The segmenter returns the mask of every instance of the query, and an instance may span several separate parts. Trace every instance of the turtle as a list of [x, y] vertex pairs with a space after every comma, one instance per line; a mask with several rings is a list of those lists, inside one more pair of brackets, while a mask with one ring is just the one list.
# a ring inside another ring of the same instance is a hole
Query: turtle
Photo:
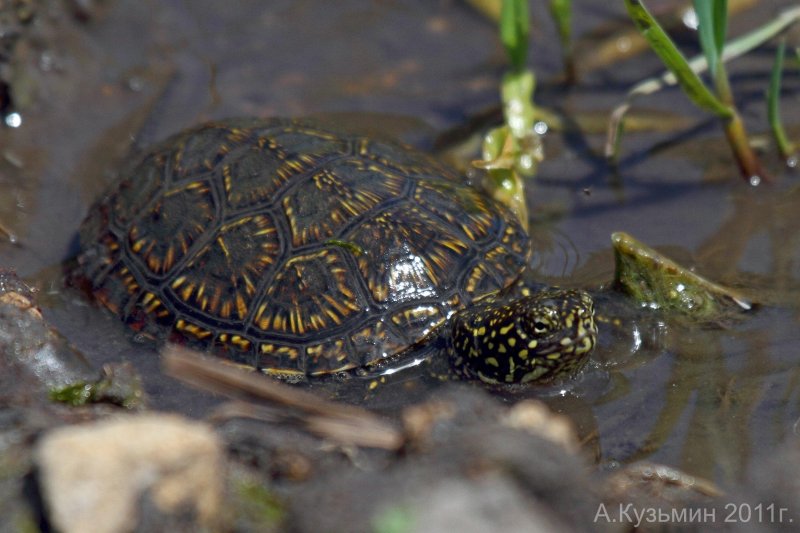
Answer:
[[597, 337], [592, 298], [582, 290], [532, 286], [521, 280], [532, 254], [528, 233], [513, 213], [469, 183], [467, 179], [430, 156], [398, 142], [341, 132], [312, 120], [235, 118], [202, 124], [179, 133], [141, 153], [91, 207], [79, 231], [80, 246], [74, 276], [98, 302], [136, 330], [200, 346], [228, 360], [277, 377], [296, 381], [402, 364], [414, 348], [435, 338], [445, 339], [453, 376], [491, 383], [547, 383], [584, 365]]

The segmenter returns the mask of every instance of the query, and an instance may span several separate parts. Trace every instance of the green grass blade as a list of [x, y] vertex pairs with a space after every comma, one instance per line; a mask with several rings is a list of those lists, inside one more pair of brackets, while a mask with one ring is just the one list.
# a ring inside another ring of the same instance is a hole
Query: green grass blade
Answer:
[[571, 26], [572, 4], [572, 0], [550, 0], [549, 4], [550, 12], [555, 22], [562, 46], [569, 46], [571, 38]]
[[716, 76], [724, 46], [727, 28], [727, 0], [694, 0], [694, 8], [698, 22], [698, 36], [712, 76]]
[[[632, 88], [625, 99], [613, 112], [609, 123], [605, 151], [606, 158], [612, 161], [618, 160], [625, 118], [635, 99], [643, 96], [652, 94], [662, 89], [676, 84], [677, 80], [673, 72], [668, 71], [661, 75], [641, 81]], [[729, 42], [724, 46], [724, 50], [721, 60], [725, 62], [741, 56], [760, 46], [800, 20], [800, 7], [795, 7], [781, 12], [777, 16], [758, 28]], [[689, 64], [693, 71], [699, 74], [705, 71], [708, 67], [706, 57], [702, 54], [690, 59]], [[794, 52], [800, 62], [800, 47], [795, 47]]]
[[572, 20], [572, 0], [550, 0], [549, 5], [551, 16], [555, 22], [562, 50], [562, 55], [564, 59], [564, 65], [567, 79], [573, 83], [576, 76], [572, 47], [572, 38], [571, 34]]
[[722, 53], [727, 35], [727, 26], [728, 4], [727, 0], [714, 0], [714, 12], [713, 16], [715, 23], [715, 43], [718, 50]]
[[780, 95], [782, 76], [786, 45], [785, 40], [781, 40], [777, 48], [775, 61], [773, 65], [767, 97], [768, 111], [769, 122], [779, 150], [782, 156], [787, 159], [793, 156], [795, 148], [787, 136], [783, 127], [780, 115]]
[[732, 110], [718, 99], [694, 72], [683, 55], [641, 2], [637, 0], [625, 0], [626, 7], [636, 26], [665, 65], [675, 76], [679, 85], [684, 92], [698, 107], [724, 119], [731, 118], [733, 114]]
[[500, 36], [514, 70], [521, 70], [526, 66], [527, 57], [529, 30], [529, 18], [527, 0], [503, 0], [500, 22]]

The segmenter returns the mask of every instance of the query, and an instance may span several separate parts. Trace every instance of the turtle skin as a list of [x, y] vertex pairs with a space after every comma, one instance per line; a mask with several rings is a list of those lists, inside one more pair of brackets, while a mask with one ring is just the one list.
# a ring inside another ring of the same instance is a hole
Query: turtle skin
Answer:
[[81, 249], [75, 274], [100, 303], [135, 329], [196, 344], [231, 360], [280, 377], [317, 376], [377, 365], [425, 339], [453, 314], [512, 285], [529, 262], [529, 238], [513, 214], [473, 188], [457, 173], [407, 146], [338, 132], [310, 121], [279, 119], [233, 119], [205, 124], [175, 135], [141, 155], [91, 208], [80, 230]]

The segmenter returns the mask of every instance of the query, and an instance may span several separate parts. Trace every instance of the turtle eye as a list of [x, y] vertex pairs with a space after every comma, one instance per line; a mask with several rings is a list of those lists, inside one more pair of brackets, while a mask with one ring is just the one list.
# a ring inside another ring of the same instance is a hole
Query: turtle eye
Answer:
[[537, 333], [544, 333], [549, 329], [549, 325], [546, 323], [542, 321], [536, 320], [533, 325], [534, 327], [534, 331]]

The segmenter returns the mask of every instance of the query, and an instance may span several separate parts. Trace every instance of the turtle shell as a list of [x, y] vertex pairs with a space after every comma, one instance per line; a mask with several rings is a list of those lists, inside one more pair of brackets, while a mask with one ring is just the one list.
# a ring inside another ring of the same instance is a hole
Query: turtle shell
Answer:
[[91, 209], [81, 228], [77, 275], [88, 284], [97, 300], [135, 328], [180, 336], [235, 361], [284, 376], [325, 374], [373, 364], [418, 342], [455, 311], [512, 283], [527, 264], [528, 237], [512, 213], [466, 184], [462, 178], [425, 155], [401, 145], [333, 131], [309, 121], [241, 119], [209, 123], [178, 134], [145, 153]]

